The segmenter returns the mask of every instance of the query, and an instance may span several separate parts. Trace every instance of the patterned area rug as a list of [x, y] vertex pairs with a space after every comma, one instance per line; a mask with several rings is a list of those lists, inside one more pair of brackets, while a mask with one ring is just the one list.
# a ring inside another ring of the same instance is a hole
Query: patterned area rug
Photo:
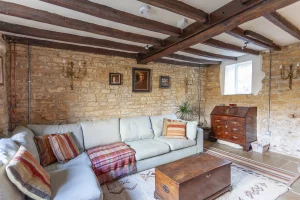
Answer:
[[[288, 191], [288, 187], [284, 183], [273, 180], [255, 172], [241, 167], [240, 166], [232, 165], [231, 169], [232, 171], [231, 175], [231, 179], [233, 190], [225, 194], [216, 200], [274, 200], [281, 195]], [[149, 170], [145, 171], [139, 173], [122, 178], [112, 183], [101, 186], [104, 194], [104, 200], [155, 200], [153, 196], [155, 188], [155, 176], [154, 169]]]

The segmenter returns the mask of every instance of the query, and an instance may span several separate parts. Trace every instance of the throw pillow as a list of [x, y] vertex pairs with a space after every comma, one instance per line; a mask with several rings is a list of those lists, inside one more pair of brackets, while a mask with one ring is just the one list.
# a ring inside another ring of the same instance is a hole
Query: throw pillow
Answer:
[[50, 134], [52, 135], [36, 136], [34, 137], [34, 141], [36, 145], [37, 149], [39, 153], [40, 163], [43, 167], [45, 167], [53, 163], [57, 162], [57, 159], [53, 152], [52, 148], [49, 141], [49, 137], [52, 136], [57, 135], [55, 134]]
[[167, 131], [165, 137], [171, 138], [186, 139], [187, 139], [186, 136], [186, 122], [167, 122]]
[[12, 183], [16, 185], [19, 190], [29, 197], [33, 199], [51, 199], [50, 176], [43, 168], [29, 151], [23, 146], [21, 146], [18, 151], [14, 157], [6, 167], [6, 171], [7, 175]]
[[170, 122], [181, 122], [181, 120], [176, 120], [178, 119], [174, 120], [165, 118], [164, 117], [163, 124], [162, 136], [166, 136], [167, 132], [167, 124]]
[[49, 137], [49, 141], [53, 151], [58, 161], [58, 162], [65, 163], [74, 158], [78, 156], [80, 153], [79, 149], [76, 144], [71, 134], [71, 132], [67, 132], [69, 133], [55, 135]]

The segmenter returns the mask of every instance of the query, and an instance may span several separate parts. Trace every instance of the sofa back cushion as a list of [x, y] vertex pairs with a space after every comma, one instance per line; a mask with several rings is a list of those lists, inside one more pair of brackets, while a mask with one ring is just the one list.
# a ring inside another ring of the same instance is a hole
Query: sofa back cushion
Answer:
[[150, 118], [152, 126], [155, 136], [156, 137], [158, 137], [162, 135], [163, 127], [163, 122], [164, 118], [173, 120], [177, 119], [177, 116], [174, 114], [165, 114], [167, 115], [154, 116], [150, 116]]
[[120, 119], [120, 131], [121, 137], [123, 142], [127, 142], [140, 140], [145, 139], [152, 139], [154, 136], [150, 120], [148, 116], [144, 116], [142, 117], [130, 118], [126, 118]]
[[83, 137], [81, 126], [80, 124], [68, 124], [64, 125], [30, 125], [26, 126], [35, 134], [33, 135], [39, 136], [51, 134], [61, 134], [69, 132], [71, 132], [73, 137], [74, 137], [75, 141], [79, 148], [80, 152], [81, 152], [84, 150]]
[[81, 123], [84, 139], [84, 146], [86, 150], [94, 147], [99, 146], [105, 145], [121, 141], [120, 130], [120, 122], [119, 118], [115, 118], [111, 119], [98, 121], [84, 122]]

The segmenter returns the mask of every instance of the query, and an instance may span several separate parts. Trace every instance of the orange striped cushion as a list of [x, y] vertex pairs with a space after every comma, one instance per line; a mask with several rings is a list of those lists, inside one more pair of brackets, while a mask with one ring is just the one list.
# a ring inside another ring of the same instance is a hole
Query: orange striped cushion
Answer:
[[7, 166], [6, 169], [7, 174], [12, 183], [16, 185], [19, 190], [29, 197], [33, 199], [51, 199], [50, 177], [49, 175], [38, 162], [30, 152], [26, 150], [25, 146], [21, 146], [18, 151], [14, 157]]
[[167, 128], [166, 137], [178, 138], [182, 138], [186, 139], [186, 122], [167, 122]]
[[[43, 136], [36, 136], [34, 137], [34, 141], [36, 145], [37, 149], [39, 153], [40, 160], [40, 164], [44, 167], [45, 167], [53, 163], [57, 162], [57, 159], [55, 155], [54, 154], [49, 141], [49, 136], [51, 135], [45, 135]], [[54, 135], [56, 134], [51, 134]]]
[[64, 163], [78, 156], [80, 153], [79, 149], [76, 144], [71, 134], [71, 132], [67, 132], [69, 133], [55, 135], [49, 137], [49, 141], [53, 151], [58, 161], [59, 162]]
[[163, 125], [162, 136], [166, 136], [167, 132], [167, 124], [170, 122], [180, 122], [180, 120], [175, 120], [164, 118], [163, 121]]

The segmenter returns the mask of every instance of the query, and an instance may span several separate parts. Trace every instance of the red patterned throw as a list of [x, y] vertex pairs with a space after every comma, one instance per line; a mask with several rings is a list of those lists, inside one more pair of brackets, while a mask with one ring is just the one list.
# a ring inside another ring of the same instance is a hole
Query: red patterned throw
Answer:
[[97, 147], [87, 150], [87, 153], [92, 163], [92, 167], [94, 172], [97, 177], [100, 184], [104, 184], [121, 177], [136, 172], [135, 163], [135, 151], [122, 142], [117, 142], [119, 143], [115, 143], [107, 145]]

